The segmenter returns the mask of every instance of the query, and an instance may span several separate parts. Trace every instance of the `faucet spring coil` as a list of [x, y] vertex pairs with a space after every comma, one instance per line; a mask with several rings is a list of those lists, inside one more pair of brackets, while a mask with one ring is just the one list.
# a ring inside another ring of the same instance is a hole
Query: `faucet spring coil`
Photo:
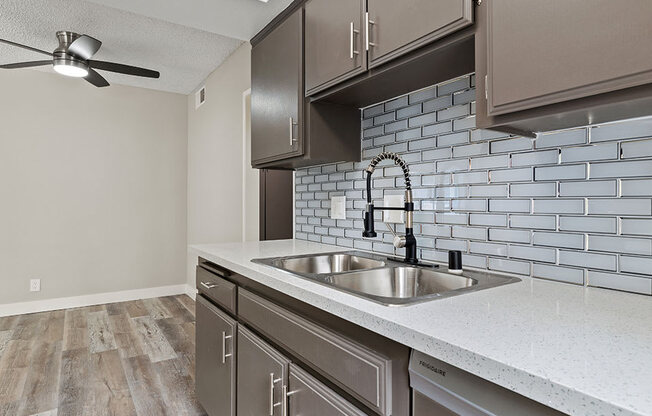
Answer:
[[393, 152], [383, 152], [378, 155], [372, 159], [367, 170], [368, 172], [372, 172], [375, 168], [382, 160], [389, 159], [394, 161], [396, 165], [402, 169], [404, 176], [405, 182], [405, 186], [407, 190], [411, 190], [411, 182], [409, 168], [403, 159], [397, 154]]

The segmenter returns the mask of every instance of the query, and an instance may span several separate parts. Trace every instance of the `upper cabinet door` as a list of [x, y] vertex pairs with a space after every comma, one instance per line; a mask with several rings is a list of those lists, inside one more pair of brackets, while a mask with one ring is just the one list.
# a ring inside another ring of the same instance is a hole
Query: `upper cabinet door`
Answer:
[[303, 9], [299, 9], [276, 28], [252, 49], [251, 133], [252, 137], [252, 161], [259, 163], [287, 158], [303, 154], [303, 99], [304, 95], [303, 80]]
[[595, 0], [590, 2], [559, 0], [487, 0], [487, 114], [492, 115], [505, 114], [645, 84], [652, 82], [652, 49], [649, 45], [652, 38], [652, 0], [615, 1], [611, 0]]
[[364, 8], [364, 0], [309, 0], [305, 6], [305, 71], [306, 95], [310, 95], [351, 77], [366, 70], [366, 53], [363, 40]]
[[473, 0], [368, 0], [368, 18], [369, 22], [366, 26], [369, 55], [369, 67], [373, 67], [461, 29], [473, 23]]

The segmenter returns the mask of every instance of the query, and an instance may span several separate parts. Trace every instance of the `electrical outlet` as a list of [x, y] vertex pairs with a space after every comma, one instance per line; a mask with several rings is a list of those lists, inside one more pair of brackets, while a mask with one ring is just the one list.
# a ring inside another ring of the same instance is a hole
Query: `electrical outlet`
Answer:
[[[383, 221], [389, 223], [404, 223], [404, 211], [388, 210], [383, 212]], [[404, 199], [404, 194], [399, 194], [395, 195], [384, 195], [384, 206], [389, 207], [404, 207], [405, 204]]]
[[346, 196], [332, 196], [331, 199], [331, 206], [330, 215], [331, 219], [346, 219]]
[[41, 290], [41, 280], [39, 279], [31, 279], [30, 282], [30, 291], [33, 292], [37, 292]]

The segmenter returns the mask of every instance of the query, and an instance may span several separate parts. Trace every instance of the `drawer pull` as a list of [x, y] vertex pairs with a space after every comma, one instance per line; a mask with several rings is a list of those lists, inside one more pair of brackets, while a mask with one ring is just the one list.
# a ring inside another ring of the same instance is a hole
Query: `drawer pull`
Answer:
[[226, 339], [228, 339], [232, 338], [232, 334], [227, 336], [225, 332], [223, 330], [222, 332], [222, 364], [224, 364], [226, 360], [227, 357], [231, 357], [233, 355], [232, 353], [226, 354]]
[[213, 283], [207, 283], [202, 281], [202, 282], [199, 283], [205, 288], [208, 289], [212, 289], [219, 286], [219, 284]]

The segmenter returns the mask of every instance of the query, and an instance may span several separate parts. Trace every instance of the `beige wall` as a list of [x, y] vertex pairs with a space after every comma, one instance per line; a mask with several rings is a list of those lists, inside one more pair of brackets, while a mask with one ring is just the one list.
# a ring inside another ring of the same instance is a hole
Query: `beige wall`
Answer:
[[[243, 136], [243, 128], [246, 118], [243, 119], [243, 93], [250, 88], [250, 63], [251, 47], [246, 42], [206, 79], [206, 102], [195, 110], [195, 96], [190, 94], [187, 101], [188, 126], [188, 244], [236, 241], [243, 241], [243, 215], [249, 222], [249, 215], [243, 212], [243, 179], [250, 176], [244, 157], [246, 146]], [[195, 256], [188, 254], [188, 284], [195, 286], [194, 277]], [[258, 204], [249, 198], [247, 204]], [[250, 221], [258, 221], [257, 216]]]
[[[186, 245], [187, 113], [185, 96], [130, 87], [114, 86], [102, 89], [95, 88], [82, 81], [30, 70], [0, 72], [0, 304], [185, 283]], [[42, 291], [29, 293], [29, 278], [42, 278]]]

